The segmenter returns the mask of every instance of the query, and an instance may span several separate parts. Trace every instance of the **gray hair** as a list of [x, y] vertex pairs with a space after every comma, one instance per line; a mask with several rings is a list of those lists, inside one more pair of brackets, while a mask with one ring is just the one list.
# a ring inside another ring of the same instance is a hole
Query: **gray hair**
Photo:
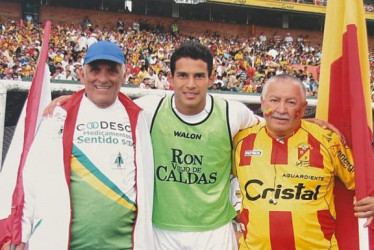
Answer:
[[281, 74], [273, 76], [266, 81], [263, 87], [261, 95], [264, 99], [268, 91], [269, 86], [274, 83], [277, 82], [293, 82], [299, 85], [301, 90], [302, 96], [303, 101], [306, 101], [306, 89], [303, 83], [297, 78], [292, 75], [288, 74]]

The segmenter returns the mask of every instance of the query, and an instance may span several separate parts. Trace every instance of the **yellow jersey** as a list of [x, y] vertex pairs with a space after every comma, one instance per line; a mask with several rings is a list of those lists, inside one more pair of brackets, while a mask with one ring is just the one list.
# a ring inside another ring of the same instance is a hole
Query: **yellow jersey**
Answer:
[[292, 136], [281, 140], [272, 138], [268, 133], [264, 122], [241, 131], [234, 137], [233, 162], [233, 172], [238, 178], [243, 199], [239, 218], [246, 227], [240, 240], [240, 249], [288, 249], [338, 249], [335, 234], [335, 221], [336, 217], [333, 192], [335, 176], [339, 177], [348, 189], [354, 189], [354, 168], [351, 150], [342, 144], [335, 133], [303, 120]]

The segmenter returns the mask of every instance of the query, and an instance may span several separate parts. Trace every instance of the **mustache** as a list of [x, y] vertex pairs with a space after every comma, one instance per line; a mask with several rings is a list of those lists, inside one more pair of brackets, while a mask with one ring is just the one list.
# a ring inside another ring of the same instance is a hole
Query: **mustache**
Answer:
[[277, 112], [275, 112], [271, 114], [271, 118], [283, 119], [287, 119], [288, 121], [289, 117], [288, 114], [280, 114]]

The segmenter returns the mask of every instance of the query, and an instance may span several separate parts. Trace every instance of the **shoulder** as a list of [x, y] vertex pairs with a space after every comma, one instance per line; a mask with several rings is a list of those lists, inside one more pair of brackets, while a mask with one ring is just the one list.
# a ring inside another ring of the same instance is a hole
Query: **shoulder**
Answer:
[[328, 129], [323, 128], [318, 125], [308, 121], [303, 120], [302, 123], [301, 128], [304, 130], [311, 136], [324, 145], [328, 147], [333, 146], [337, 144], [341, 144], [338, 134]]
[[212, 97], [215, 103], [227, 103], [227, 104], [229, 115], [235, 117], [239, 115], [241, 116], [244, 114], [251, 113], [252, 115], [252, 111], [244, 104], [238, 101], [228, 100], [218, 96], [214, 96], [208, 95]]
[[231, 111], [236, 111], [241, 112], [245, 110], [247, 111], [250, 110], [246, 105], [238, 101], [229, 100], [227, 101], [229, 106], [230, 111], [233, 110]]
[[237, 135], [243, 137], [245, 137], [252, 134], [257, 134], [260, 130], [264, 129], [266, 124], [265, 121], [261, 121], [255, 125], [251, 127], [246, 128], [239, 131]]
[[259, 123], [262, 119], [256, 115], [254, 113], [251, 109], [244, 104], [238, 101], [228, 101], [228, 109], [230, 122], [230, 126], [237, 127], [237, 131], [238, 131], [245, 128], [253, 126]]
[[156, 111], [161, 101], [164, 97], [162, 96], [151, 95], [147, 95], [136, 99], [134, 101], [140, 108], [144, 110], [144, 113], [149, 123], [150, 124]]
[[153, 107], [158, 105], [163, 97], [164, 96], [151, 95], [147, 95], [136, 99], [134, 99], [134, 102], [143, 109], [148, 109], [149, 107]]
[[265, 128], [265, 123], [266, 122], [262, 121], [257, 124], [253, 126], [249, 127], [239, 131], [235, 136], [234, 139], [234, 143], [236, 144], [241, 141], [250, 136], [254, 135], [254, 136], [258, 134], [259, 132]]

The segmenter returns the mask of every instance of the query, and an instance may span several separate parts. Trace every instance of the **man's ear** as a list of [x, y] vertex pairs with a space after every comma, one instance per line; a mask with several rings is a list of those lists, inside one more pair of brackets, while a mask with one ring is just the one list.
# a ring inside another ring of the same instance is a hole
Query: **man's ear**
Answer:
[[128, 71], [126, 67], [124, 67], [124, 71], [123, 75], [124, 79], [126, 79], [128, 75]]
[[262, 95], [260, 96], [261, 106], [261, 110], [264, 114], [264, 108], [263, 110], [264, 105], [264, 101]]
[[77, 74], [79, 77], [80, 81], [84, 86], [85, 84], [85, 77], [84, 68], [81, 68], [77, 70]]
[[171, 86], [174, 88], [174, 79], [172, 75], [171, 74], [167, 76], [167, 79]]
[[124, 67], [123, 74], [122, 78], [123, 76], [123, 84], [125, 84], [127, 79], [128, 73], [127, 69]]
[[301, 117], [304, 117], [305, 113], [308, 103], [306, 100], [302, 107], [301, 112]]
[[208, 84], [208, 88], [212, 87], [213, 84], [215, 80], [215, 76], [212, 74], [213, 75], [209, 76]]

